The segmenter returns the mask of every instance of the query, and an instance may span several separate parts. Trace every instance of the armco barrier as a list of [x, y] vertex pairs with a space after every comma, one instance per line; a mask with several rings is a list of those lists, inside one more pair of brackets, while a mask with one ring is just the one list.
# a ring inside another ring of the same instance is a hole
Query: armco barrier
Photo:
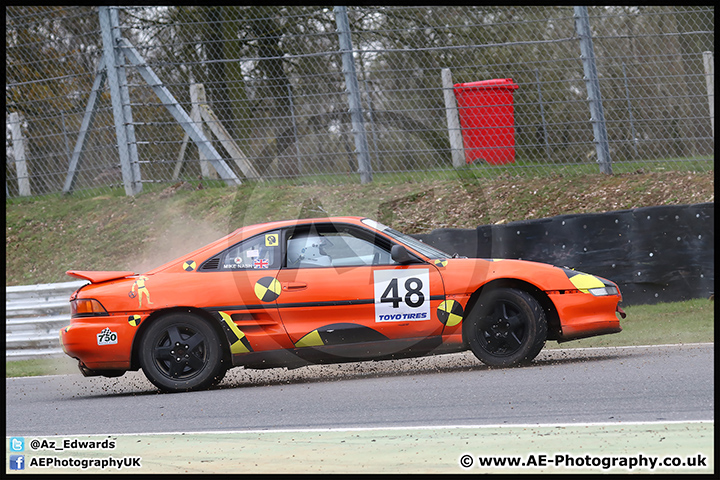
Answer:
[[63, 353], [59, 341], [59, 329], [69, 324], [70, 316], [69, 297], [74, 290], [87, 283], [86, 281], [74, 281], [61, 283], [6, 287], [6, 360], [19, 360], [32, 357], [58, 355]]
[[618, 283], [623, 295], [624, 305], [672, 302], [695, 298], [706, 298], [714, 292], [714, 203], [660, 206], [593, 214], [573, 214], [535, 220], [521, 221], [500, 225], [485, 225], [472, 229], [439, 229], [425, 235], [414, 235], [425, 242], [448, 252], [478, 258], [513, 258], [541, 262], [559, 266], [565, 266], [604, 277]]

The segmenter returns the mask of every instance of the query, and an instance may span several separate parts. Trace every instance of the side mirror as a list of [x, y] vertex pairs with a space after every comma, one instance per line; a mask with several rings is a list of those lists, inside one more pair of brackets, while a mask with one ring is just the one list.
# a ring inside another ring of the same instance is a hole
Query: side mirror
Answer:
[[408, 251], [404, 246], [400, 245], [393, 245], [391, 249], [391, 256], [392, 260], [400, 264], [417, 263], [417, 259], [412, 255]]

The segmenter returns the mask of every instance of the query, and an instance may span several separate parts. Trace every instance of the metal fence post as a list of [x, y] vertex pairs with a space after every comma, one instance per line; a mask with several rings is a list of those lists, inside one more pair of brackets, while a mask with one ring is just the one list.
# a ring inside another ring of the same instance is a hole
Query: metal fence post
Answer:
[[708, 100], [709, 104], [709, 113], [711, 125], [711, 131], [714, 139], [714, 52], [706, 51], [703, 54], [703, 58], [706, 82]]
[[126, 195], [131, 196], [135, 195], [135, 180], [130, 160], [130, 154], [128, 146], [127, 130], [125, 124], [125, 115], [117, 69], [120, 64], [119, 54], [116, 50], [115, 40], [113, 36], [109, 11], [109, 7], [98, 7], [100, 25], [103, 44], [103, 56], [107, 74], [107, 79], [111, 95], [111, 100], [121, 168]]
[[353, 57], [353, 53], [346, 7], [337, 5], [334, 9], [342, 58], [342, 67], [348, 92], [352, 127], [355, 139], [355, 143], [358, 160], [358, 170], [361, 176], [361, 183], [365, 184], [372, 182], [372, 171], [369, 159], [367, 141], [363, 118], [359, 88]]
[[125, 58], [122, 50], [118, 48], [121, 36], [120, 31], [118, 13], [118, 7], [109, 7], [111, 29], [111, 33], [117, 57], [120, 61], [117, 66], [118, 83], [123, 107], [123, 115], [124, 123], [128, 145], [128, 151], [133, 181], [133, 195], [142, 192], [141, 174], [131, 105], [126, 71], [124, 66], [125, 62]]
[[581, 7], [575, 6], [574, 11], [576, 29], [580, 42], [581, 57], [583, 62], [584, 78], [587, 90], [595, 143], [598, 164], [602, 173], [611, 175], [612, 171], [607, 132], [605, 121], [594, 52], [592, 36], [590, 29], [587, 7]]
[[[18, 192], [19, 196], [31, 196], [31, 191], [25, 152], [25, 139], [22, 133], [22, 116], [16, 112], [12, 112], [9, 116], [9, 125], [11, 132], [13, 150], [13, 154], [18, 184]], [[8, 192], [6, 187], [6, 194]]]
[[454, 92], [454, 85], [452, 79], [452, 74], [450, 68], [443, 68], [441, 71], [441, 78], [445, 105], [449, 139], [451, 151], [452, 165], [456, 168], [462, 167], [466, 164], [461, 125], [460, 125], [458, 108]]
[[292, 122], [294, 142], [296, 159], [299, 172], [301, 176], [304, 171], [303, 162], [300, 152], [300, 148], [299, 144], [297, 123], [294, 108], [293, 96], [292, 87], [290, 83], [288, 83], [287, 86], [290, 111]]
[[[210, 132], [206, 125], [203, 125], [202, 118], [200, 111], [200, 103], [205, 104], [207, 101], [204, 85], [195, 83], [190, 85], [190, 94], [192, 106], [190, 114], [191, 119], [198, 125], [198, 127], [206, 138], [210, 139]], [[212, 169], [207, 157], [202, 150], [199, 150], [199, 160], [202, 178], [217, 178], [217, 173]]]
[[378, 154], [377, 128], [374, 115], [372, 93], [371, 86], [368, 85], [367, 78], [364, 81], [364, 86], [368, 101], [368, 110], [373, 148], [373, 155], [369, 154], [371, 161], [374, 156], [376, 166], [382, 171], [383, 167], [382, 158]]

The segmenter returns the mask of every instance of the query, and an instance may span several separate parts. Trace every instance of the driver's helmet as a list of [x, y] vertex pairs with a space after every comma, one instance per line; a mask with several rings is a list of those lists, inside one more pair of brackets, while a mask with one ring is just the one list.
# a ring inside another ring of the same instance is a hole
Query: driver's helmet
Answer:
[[301, 234], [301, 235], [290, 239], [288, 243], [288, 264], [306, 267], [309, 266], [331, 266], [331, 257], [326, 254], [323, 249], [324, 245], [328, 244], [325, 238], [317, 235]]

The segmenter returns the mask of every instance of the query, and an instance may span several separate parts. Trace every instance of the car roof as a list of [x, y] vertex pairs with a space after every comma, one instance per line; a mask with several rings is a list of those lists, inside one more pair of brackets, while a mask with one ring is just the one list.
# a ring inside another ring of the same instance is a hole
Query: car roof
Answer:
[[257, 231], [270, 230], [278, 228], [286, 228], [292, 226], [319, 223], [347, 223], [360, 224], [365, 217], [353, 216], [340, 216], [336, 217], [326, 217], [286, 220], [276, 221], [242, 227], [235, 231], [235, 233], [239, 232], [252, 231], [254, 235]]

